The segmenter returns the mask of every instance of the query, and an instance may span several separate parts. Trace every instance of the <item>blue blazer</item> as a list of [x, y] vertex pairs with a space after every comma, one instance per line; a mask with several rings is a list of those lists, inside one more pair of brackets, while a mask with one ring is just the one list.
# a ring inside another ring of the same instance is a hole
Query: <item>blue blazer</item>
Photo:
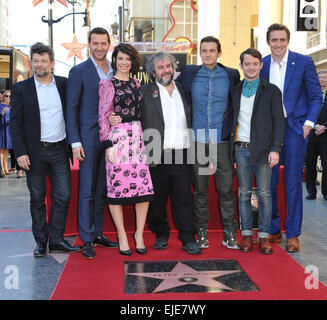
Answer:
[[98, 110], [99, 100], [99, 84], [100, 78], [94, 65], [91, 59], [89, 59], [72, 68], [70, 71], [67, 83], [67, 97], [66, 101], [67, 107], [67, 127], [68, 143], [82, 142], [83, 147], [104, 147], [99, 138], [99, 127], [98, 122], [99, 114]]
[[[322, 93], [319, 80], [315, 66], [311, 57], [290, 51], [289, 52], [283, 94], [283, 101], [287, 114], [287, 120], [290, 127], [299, 135], [303, 135], [303, 126], [305, 121], [309, 120], [316, 123], [322, 107], [323, 103]], [[271, 55], [267, 55], [263, 60], [263, 67], [261, 71], [261, 76], [269, 82], [270, 73]]]

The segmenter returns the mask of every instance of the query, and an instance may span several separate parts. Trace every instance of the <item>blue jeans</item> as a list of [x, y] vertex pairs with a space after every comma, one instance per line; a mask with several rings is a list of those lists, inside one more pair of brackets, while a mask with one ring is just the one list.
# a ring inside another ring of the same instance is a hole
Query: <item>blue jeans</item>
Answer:
[[272, 209], [272, 205], [270, 189], [271, 175], [272, 170], [268, 164], [260, 164], [256, 165], [250, 164], [250, 149], [236, 145], [235, 146], [235, 158], [237, 166], [237, 174], [239, 185], [239, 210], [241, 218], [242, 236], [253, 236], [253, 216], [251, 202], [253, 179], [253, 173], [255, 173], [257, 187], [258, 189], [259, 202], [258, 209], [258, 222], [259, 226], [258, 235], [259, 238], [268, 238], [270, 233], [270, 228]]

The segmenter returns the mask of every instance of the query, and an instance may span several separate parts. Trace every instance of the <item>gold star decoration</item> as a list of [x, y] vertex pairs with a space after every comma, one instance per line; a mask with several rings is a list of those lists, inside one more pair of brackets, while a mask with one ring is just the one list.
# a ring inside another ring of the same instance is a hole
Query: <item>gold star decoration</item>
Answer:
[[67, 60], [72, 57], [75, 56], [82, 60], [83, 60], [82, 52], [81, 52], [86, 46], [87, 48], [87, 44], [84, 44], [78, 43], [76, 35], [74, 34], [73, 40], [72, 43], [62, 43], [62, 47], [63, 45], [69, 52], [67, 58]]
[[[39, 4], [45, 0], [32, 0], [32, 4], [34, 7], [38, 5]], [[67, 7], [68, 7], [67, 2], [67, 0], [57, 0], [58, 2]]]

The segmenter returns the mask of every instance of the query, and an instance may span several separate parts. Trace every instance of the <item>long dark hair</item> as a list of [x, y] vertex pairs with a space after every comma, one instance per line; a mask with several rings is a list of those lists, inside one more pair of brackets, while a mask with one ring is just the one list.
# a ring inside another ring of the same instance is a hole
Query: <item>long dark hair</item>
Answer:
[[136, 74], [138, 72], [141, 65], [141, 59], [140, 55], [136, 49], [131, 45], [126, 43], [120, 43], [120, 44], [116, 46], [112, 55], [112, 67], [115, 73], [116, 73], [117, 70], [116, 61], [118, 53], [119, 52], [126, 54], [130, 57], [132, 62], [132, 66], [130, 71], [132, 74]]

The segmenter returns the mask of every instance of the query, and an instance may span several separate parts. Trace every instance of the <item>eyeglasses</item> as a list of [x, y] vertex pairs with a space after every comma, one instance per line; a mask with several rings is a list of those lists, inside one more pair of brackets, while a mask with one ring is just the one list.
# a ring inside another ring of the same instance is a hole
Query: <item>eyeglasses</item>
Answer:
[[4, 95], [4, 97], [10, 97], [10, 95]]

